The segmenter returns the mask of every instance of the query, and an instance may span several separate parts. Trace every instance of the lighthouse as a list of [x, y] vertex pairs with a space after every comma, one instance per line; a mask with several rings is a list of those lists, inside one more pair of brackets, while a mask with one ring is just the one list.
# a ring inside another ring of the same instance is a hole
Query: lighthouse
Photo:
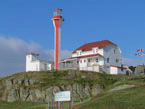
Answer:
[[60, 43], [61, 31], [61, 25], [64, 20], [64, 18], [62, 16], [62, 9], [56, 8], [58, 9], [54, 9], [54, 15], [52, 19], [54, 25], [55, 33], [55, 43], [54, 58], [54, 68], [57, 69], [59, 68], [59, 63], [60, 49], [60, 45], [61, 41]]

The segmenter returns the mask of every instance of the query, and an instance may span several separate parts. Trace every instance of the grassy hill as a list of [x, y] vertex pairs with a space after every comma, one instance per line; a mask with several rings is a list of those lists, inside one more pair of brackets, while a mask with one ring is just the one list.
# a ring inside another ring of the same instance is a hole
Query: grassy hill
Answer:
[[[145, 85], [144, 80], [131, 80], [129, 81], [124, 82], [122, 81], [116, 82], [116, 83], [109, 86], [108, 89], [106, 89], [101, 93], [91, 99], [89, 102], [76, 105], [71, 106], [74, 107], [71, 109], [145, 109], [145, 102], [144, 104], [145, 98]], [[126, 89], [116, 91], [111, 93], [109, 92], [107, 92], [107, 90], [115, 86], [120, 84], [134, 84], [137, 86], [135, 87], [134, 87]]]
[[[87, 83], [91, 85], [99, 84], [99, 85], [103, 86], [104, 90], [99, 94], [96, 96], [91, 98], [91, 99], [92, 100], [87, 103], [83, 103], [76, 105], [77, 104], [72, 105], [72, 109], [83, 109], [81, 108], [88, 109], [97, 109], [95, 108], [104, 109], [102, 108], [110, 109], [114, 108], [115, 109], [121, 109], [126, 107], [129, 108], [137, 108], [142, 109], [140, 108], [145, 108], [145, 106], [142, 101], [144, 101], [144, 91], [145, 93], [144, 84], [144, 78], [142, 77], [134, 76], [120, 75], [116, 75], [104, 74], [88, 71], [67, 70], [65, 70], [67, 71], [51, 71], [31, 72], [27, 72], [17, 73], [13, 75], [7, 77], [1, 78], [0, 83], [0, 88], [3, 83], [3, 81], [5, 81], [10, 78], [15, 78], [13, 79], [22, 78], [28, 79], [35, 78], [39, 79], [40, 82], [36, 83], [33, 85], [27, 87], [36, 88], [44, 88], [47, 86], [63, 85], [67, 84], [78, 83], [84, 84]], [[45, 109], [49, 108], [47, 103], [43, 103], [27, 102], [17, 101], [12, 103], [8, 103], [3, 101], [0, 101], [0, 109], [30, 109]], [[136, 87], [122, 90], [111, 93], [106, 92], [108, 91], [108, 90], [120, 85], [124, 85], [122, 84], [132, 84], [137, 85]], [[86, 99], [87, 98], [83, 98], [82, 100]], [[67, 104], [68, 103], [64, 104], [67, 105]]]

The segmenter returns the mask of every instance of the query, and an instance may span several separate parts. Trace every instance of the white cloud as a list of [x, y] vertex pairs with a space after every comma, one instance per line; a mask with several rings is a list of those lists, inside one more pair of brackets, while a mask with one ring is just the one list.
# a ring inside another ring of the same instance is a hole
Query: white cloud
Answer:
[[[34, 42], [27, 43], [24, 41], [20, 39], [12, 38], [8, 38], [0, 37], [0, 77], [1, 77], [13, 74], [14, 73], [20, 72], [24, 72], [25, 70], [25, 54], [29, 52], [30, 52], [40, 53], [39, 59], [42, 60], [46, 60], [53, 61], [54, 56], [54, 50], [43, 50], [41, 46], [38, 44]], [[61, 51], [61, 59], [71, 57], [71, 51], [63, 50], [65, 51]]]

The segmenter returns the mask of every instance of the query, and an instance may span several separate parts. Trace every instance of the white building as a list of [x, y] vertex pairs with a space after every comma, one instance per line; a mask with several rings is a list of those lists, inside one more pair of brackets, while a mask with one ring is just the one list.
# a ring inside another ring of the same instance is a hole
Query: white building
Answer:
[[85, 44], [81, 46], [72, 52], [72, 57], [68, 59], [65, 59], [60, 61], [61, 65], [60, 70], [61, 68], [66, 69], [73, 69], [86, 70], [99, 72], [103, 72], [113, 74], [126, 74], [126, 68], [122, 67], [121, 66], [121, 52], [122, 52], [119, 47], [115, 44], [111, 42], [108, 40], [104, 40], [102, 41], [94, 42]]
[[31, 71], [42, 71], [51, 70], [53, 66], [53, 62], [50, 62], [42, 60], [38, 60], [38, 58], [39, 54], [33, 53], [27, 53], [26, 56], [26, 72]]

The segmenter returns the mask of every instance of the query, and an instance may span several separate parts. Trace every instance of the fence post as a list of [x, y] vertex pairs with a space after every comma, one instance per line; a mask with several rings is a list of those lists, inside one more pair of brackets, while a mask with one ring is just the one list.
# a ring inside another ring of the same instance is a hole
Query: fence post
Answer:
[[52, 109], [53, 109], [53, 100], [51, 104], [52, 105]]
[[58, 109], [58, 100], [56, 103], [56, 109]]

